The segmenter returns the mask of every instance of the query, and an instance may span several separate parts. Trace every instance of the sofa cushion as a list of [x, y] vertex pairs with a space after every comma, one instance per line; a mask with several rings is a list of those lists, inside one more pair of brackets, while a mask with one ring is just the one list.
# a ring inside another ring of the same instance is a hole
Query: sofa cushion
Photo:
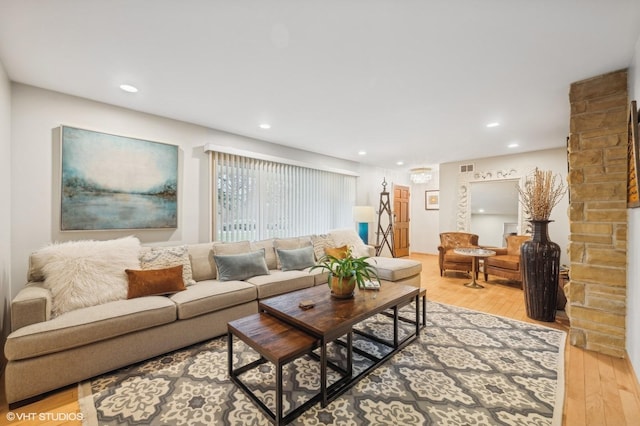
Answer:
[[127, 298], [129, 299], [146, 296], [172, 294], [186, 289], [183, 278], [183, 265], [179, 265], [167, 268], [142, 270], [135, 270], [125, 269], [128, 279], [128, 291]]
[[256, 286], [257, 290], [258, 299], [260, 299], [314, 286], [315, 283], [314, 276], [304, 271], [290, 271], [272, 270], [269, 275], [256, 276], [246, 280], [247, 282]]
[[57, 316], [76, 309], [100, 304], [120, 299], [126, 299], [128, 284], [125, 269], [140, 269], [138, 256], [140, 249], [140, 241], [134, 237], [127, 237], [118, 239], [103, 241], [86, 240], [72, 241], [50, 245], [40, 250], [32, 255], [36, 264], [40, 265], [44, 276], [44, 285], [52, 292], [52, 316]]
[[[233, 242], [214, 242], [212, 248], [212, 255], [231, 255], [248, 253], [252, 251], [250, 242], [247, 240], [243, 241]], [[214, 267], [216, 268], [216, 272], [215, 277], [218, 278], [217, 267], [214, 260]]]
[[176, 305], [169, 298], [161, 296], [150, 296], [143, 298], [113, 301], [101, 305], [74, 310], [51, 320], [22, 327], [9, 335], [5, 345], [5, 355], [9, 361], [29, 358], [62, 351], [104, 340], [144, 329], [169, 323], [176, 320]]
[[216, 278], [216, 271], [215, 262], [213, 258], [213, 243], [202, 243], [200, 244], [192, 244], [187, 246], [192, 269], [193, 278], [196, 282], [206, 280], [212, 280]]
[[296, 249], [276, 249], [277, 255], [281, 262], [281, 267], [282, 271], [297, 270], [302, 270], [310, 267], [315, 264], [315, 260], [314, 251], [312, 246], [308, 246]]
[[252, 301], [256, 299], [257, 295], [256, 286], [242, 281], [225, 281], [210, 280], [199, 282], [183, 291], [169, 297], [177, 305], [177, 314], [179, 319], [186, 319], [213, 312]]
[[377, 271], [378, 275], [381, 280], [394, 281], [402, 280], [420, 274], [422, 270], [422, 262], [406, 259], [379, 257], [372, 257], [366, 261], [374, 266]]
[[261, 249], [265, 249], [265, 258], [267, 265], [268, 269], [277, 269], [277, 260], [276, 253], [274, 247], [274, 239], [273, 238], [269, 239], [253, 242], [251, 242], [251, 251], [255, 251]]
[[450, 250], [446, 250], [445, 254], [446, 256], [444, 260], [445, 263], [468, 263], [470, 266], [472, 261], [473, 257], [471, 256], [454, 253], [456, 249], [448, 249]]
[[213, 255], [215, 260], [218, 272], [218, 280], [223, 281], [242, 280], [259, 275], [264, 275], [269, 274], [264, 255], [264, 248], [257, 251], [247, 253], [231, 255]]
[[180, 246], [164, 247], [146, 247], [140, 250], [140, 266], [143, 270], [148, 269], [162, 269], [182, 265], [183, 280], [185, 285], [191, 285], [195, 284], [195, 280], [193, 279], [192, 268], [188, 250], [185, 244]]
[[484, 261], [486, 266], [492, 266], [504, 269], [516, 271], [520, 270], [520, 255], [501, 255], [499, 256], [495, 256], [487, 257]]
[[328, 278], [329, 274], [330, 273], [325, 270], [320, 268], [311, 270], [311, 268], [305, 268], [304, 271], [305, 272], [314, 277], [314, 285], [328, 284]]
[[286, 249], [284, 250], [292, 249], [303, 248], [301, 247], [311, 246], [311, 237], [293, 237], [291, 238], [275, 238], [273, 245], [276, 251], [277, 263], [277, 269], [281, 269], [281, 262], [277, 255], [277, 249]]
[[251, 245], [249, 241], [245, 240], [246, 241], [230, 242], [214, 242], [212, 248], [214, 255], [230, 255], [247, 253], [251, 251]]

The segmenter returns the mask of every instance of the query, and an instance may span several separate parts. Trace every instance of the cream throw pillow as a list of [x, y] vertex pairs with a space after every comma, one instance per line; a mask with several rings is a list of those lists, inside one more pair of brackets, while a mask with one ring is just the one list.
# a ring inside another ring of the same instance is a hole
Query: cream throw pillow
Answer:
[[312, 235], [311, 240], [313, 247], [316, 260], [319, 260], [325, 256], [325, 250], [328, 248], [332, 248], [336, 247], [334, 241], [329, 235], [325, 234], [318, 235]]
[[44, 286], [52, 292], [52, 317], [58, 316], [66, 312], [81, 308], [127, 298], [128, 280], [124, 269], [140, 269], [139, 257], [140, 243], [138, 239], [132, 236], [119, 239], [106, 241], [81, 240], [52, 244], [38, 251], [34, 254], [42, 268], [44, 279]]
[[141, 250], [140, 259], [140, 265], [143, 270], [156, 269], [163, 269], [181, 265], [183, 266], [182, 273], [184, 283], [186, 286], [193, 285], [196, 283], [193, 277], [191, 263], [188, 251], [186, 244], [181, 246], [165, 247], [153, 247]]

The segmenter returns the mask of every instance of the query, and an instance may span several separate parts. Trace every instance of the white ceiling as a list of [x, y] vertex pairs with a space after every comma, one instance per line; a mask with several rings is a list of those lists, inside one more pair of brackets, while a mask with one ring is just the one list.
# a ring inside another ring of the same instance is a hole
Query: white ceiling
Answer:
[[[12, 81], [49, 89], [303, 149], [393, 169], [397, 160], [405, 161], [403, 168], [564, 146], [569, 124], [568, 89], [572, 82], [629, 66], [640, 34], [640, 0], [254, 0], [217, 1], [209, 0], [0, 0], [0, 59]], [[139, 87], [138, 94], [124, 93], [117, 88], [123, 82]], [[487, 122], [500, 121], [500, 127], [486, 129]], [[270, 122], [272, 129], [259, 129], [260, 122]], [[358, 150], [367, 150], [367, 156], [358, 156]], [[506, 148], [515, 141], [519, 148]]]

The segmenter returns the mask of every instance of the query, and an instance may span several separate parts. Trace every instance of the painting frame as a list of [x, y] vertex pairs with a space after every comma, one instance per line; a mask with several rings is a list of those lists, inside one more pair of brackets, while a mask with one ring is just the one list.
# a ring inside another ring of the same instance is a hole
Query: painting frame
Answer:
[[178, 229], [178, 205], [179, 161], [180, 151], [177, 145], [62, 125], [58, 128], [59, 158], [59, 167], [57, 171], [59, 186], [59, 221], [60, 231], [105, 231], [155, 229]]
[[628, 129], [627, 164], [627, 192], [626, 196], [627, 204], [627, 208], [636, 208], [640, 207], [640, 191], [638, 177], [638, 173], [640, 168], [639, 155], [639, 145], [638, 110], [636, 100], [630, 102], [629, 108]]
[[439, 190], [426, 190], [425, 193], [425, 210], [439, 210]]

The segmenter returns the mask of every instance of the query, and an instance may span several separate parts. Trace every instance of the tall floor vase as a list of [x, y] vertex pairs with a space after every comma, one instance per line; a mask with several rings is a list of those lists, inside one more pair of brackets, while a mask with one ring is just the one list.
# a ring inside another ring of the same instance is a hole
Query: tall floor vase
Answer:
[[553, 322], [555, 318], [557, 305], [557, 289], [559, 276], [560, 258], [560, 249], [559, 245], [549, 240], [548, 229], [549, 220], [531, 221], [532, 226], [532, 239], [521, 244], [521, 259], [523, 271], [523, 285], [527, 315], [531, 318], [540, 321]]

